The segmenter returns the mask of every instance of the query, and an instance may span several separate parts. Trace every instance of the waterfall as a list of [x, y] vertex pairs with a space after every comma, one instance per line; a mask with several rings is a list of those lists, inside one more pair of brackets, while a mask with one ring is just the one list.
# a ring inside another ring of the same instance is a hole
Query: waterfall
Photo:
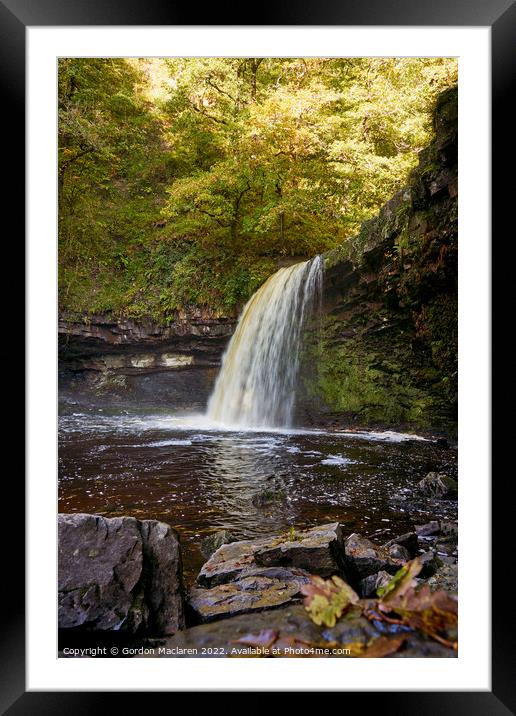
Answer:
[[321, 298], [324, 261], [318, 256], [311, 260], [280, 269], [265, 282], [244, 307], [235, 332], [224, 355], [221, 368], [208, 405], [208, 418], [223, 424], [246, 427], [288, 427], [292, 424], [302, 333], [307, 320]]

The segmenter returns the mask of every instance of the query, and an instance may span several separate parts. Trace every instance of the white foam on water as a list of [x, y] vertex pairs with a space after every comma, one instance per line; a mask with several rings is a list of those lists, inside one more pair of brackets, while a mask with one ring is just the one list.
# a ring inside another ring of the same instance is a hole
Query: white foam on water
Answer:
[[[247, 441], [251, 435], [253, 441], [257, 442], [261, 440], [265, 443], [272, 436], [329, 436], [353, 439], [399, 443], [407, 440], [428, 441], [428, 439], [415, 434], [392, 431], [368, 431], [334, 430], [299, 428], [269, 427], [252, 427], [244, 428], [240, 425], [225, 424], [208, 418], [205, 414], [147, 414], [123, 414], [109, 415], [94, 413], [75, 413], [71, 415], [63, 415], [59, 417], [60, 430], [67, 432], [77, 432], [83, 427], [95, 432], [114, 432], [139, 433], [149, 431], [192, 432], [197, 433], [191, 437], [194, 441], [211, 440], [216, 433], [222, 440], [225, 436], [232, 441], [235, 437]], [[301, 451], [305, 454], [317, 455], [322, 453], [316, 451]], [[290, 451], [295, 451], [295, 446], [289, 446]]]
[[346, 437], [378, 441], [392, 442], [397, 443], [409, 440], [415, 440], [427, 442], [427, 438], [415, 434], [392, 431], [369, 431], [365, 430], [361, 431], [350, 431], [344, 430], [334, 434], [346, 435]]
[[352, 464], [356, 461], [346, 458], [341, 455], [328, 455], [328, 457], [322, 460], [321, 459], [321, 464], [326, 465], [341, 465]]
[[156, 447], [179, 446], [188, 446], [192, 445], [192, 440], [186, 439], [172, 439], [168, 440], [164, 440], [148, 443], [142, 446], [136, 446], [139, 447]]

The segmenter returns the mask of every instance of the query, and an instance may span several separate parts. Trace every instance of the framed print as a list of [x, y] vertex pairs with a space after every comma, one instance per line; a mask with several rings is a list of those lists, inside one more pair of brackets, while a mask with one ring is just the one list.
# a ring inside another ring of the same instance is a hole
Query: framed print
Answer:
[[[208, 10], [207, 25], [189, 25], [189, 14], [156, 5], [29, 5], [9, 0], [1, 4], [4, 85], [19, 146], [26, 111], [27, 350], [26, 613], [18, 600], [4, 623], [2, 707], [10, 714], [98, 708], [99, 691], [338, 691], [374, 701], [388, 697], [397, 713], [457, 711], [503, 714], [514, 708], [505, 608], [491, 606], [491, 572], [495, 577], [506, 545], [496, 534], [504, 506], [491, 526], [490, 317], [491, 212], [508, 200], [506, 185], [490, 194], [491, 95], [497, 135], [511, 135], [501, 104], [508, 91], [515, 6], [508, 2], [419, 8], [370, 3], [354, 9], [281, 8], [266, 24], [229, 24]], [[11, 577], [23, 584], [21, 540], [7, 552]]]

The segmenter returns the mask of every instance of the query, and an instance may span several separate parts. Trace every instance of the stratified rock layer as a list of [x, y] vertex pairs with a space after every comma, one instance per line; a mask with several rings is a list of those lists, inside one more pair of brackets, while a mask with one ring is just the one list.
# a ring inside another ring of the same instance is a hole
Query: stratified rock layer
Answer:
[[309, 582], [309, 574], [303, 570], [278, 567], [252, 567], [242, 571], [239, 577], [228, 583], [220, 584], [209, 589], [201, 588], [194, 588], [190, 591], [189, 600], [189, 605], [199, 620], [203, 622], [250, 612], [261, 611], [283, 605], [291, 601], [299, 595], [301, 585]]
[[272, 566], [295, 567], [320, 576], [328, 576], [343, 569], [343, 536], [339, 523], [331, 523], [288, 535], [235, 542], [220, 547], [205, 564], [198, 575], [197, 581], [200, 586], [210, 587], [230, 581], [239, 576], [246, 569], [252, 566]]
[[286, 535], [235, 542], [221, 546], [202, 567], [197, 579], [198, 586], [190, 590], [189, 605], [197, 620], [203, 621], [277, 607], [299, 598], [300, 587], [309, 581], [309, 575], [314, 574], [326, 577], [342, 571], [344, 562], [343, 537], [340, 526], [337, 522]]

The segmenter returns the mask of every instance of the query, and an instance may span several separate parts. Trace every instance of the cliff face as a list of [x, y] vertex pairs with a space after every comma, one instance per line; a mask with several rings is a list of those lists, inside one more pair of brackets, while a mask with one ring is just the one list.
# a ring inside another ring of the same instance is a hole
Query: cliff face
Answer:
[[191, 311], [182, 315], [174, 322], [166, 326], [147, 322], [138, 323], [128, 319], [116, 319], [109, 316], [90, 316], [82, 323], [68, 321], [66, 316], [61, 316], [59, 322], [59, 342], [60, 358], [72, 368], [102, 370], [104, 363], [112, 362], [114, 367], [154, 368], [179, 367], [186, 365], [218, 365], [222, 351], [236, 324], [236, 320], [229, 318], [216, 318], [207, 312]]
[[364, 224], [355, 238], [325, 255], [326, 272], [321, 337], [310, 345], [305, 356], [304, 393], [299, 403], [300, 418], [306, 421], [367, 425], [402, 425], [454, 434], [456, 429], [457, 381], [457, 90], [453, 89], [441, 94], [434, 115], [435, 140], [420, 155], [419, 165], [412, 173], [408, 185], [383, 207], [376, 218]]
[[121, 405], [148, 407], [162, 406], [200, 410], [204, 408], [216, 375], [222, 354], [236, 323], [235, 319], [215, 317], [207, 312], [191, 311], [181, 314], [175, 322], [166, 326], [99, 315], [90, 317], [83, 323], [67, 320], [67, 316], [61, 316], [59, 322], [59, 361], [60, 397], [63, 402], [112, 406]]

